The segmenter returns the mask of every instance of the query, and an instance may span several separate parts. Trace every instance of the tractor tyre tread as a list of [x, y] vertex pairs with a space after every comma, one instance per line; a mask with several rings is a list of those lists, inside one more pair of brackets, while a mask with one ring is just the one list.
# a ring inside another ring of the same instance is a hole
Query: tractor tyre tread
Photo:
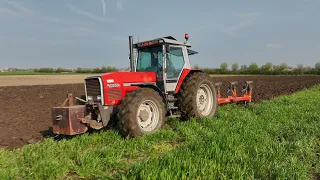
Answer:
[[211, 88], [213, 95], [214, 104], [212, 108], [211, 113], [206, 117], [212, 117], [215, 115], [218, 105], [216, 89], [213, 82], [210, 77], [210, 76], [205, 73], [201, 72], [194, 72], [194, 73], [190, 75], [186, 78], [181, 86], [179, 91], [178, 94], [178, 103], [181, 115], [181, 119], [186, 120], [193, 118], [197, 119], [203, 118], [203, 117], [197, 110], [196, 98], [198, 89], [201, 84], [204, 83], [208, 84]]
[[160, 129], [164, 126], [165, 120], [165, 112], [166, 114], [165, 103], [163, 98], [158, 92], [151, 88], [137, 88], [137, 89], [133, 91], [128, 93], [119, 106], [118, 113], [117, 113], [119, 129], [121, 134], [126, 137], [128, 136], [132, 137], [136, 137], [141, 136], [145, 134], [138, 126], [138, 123], [136, 118], [137, 116], [137, 109], [139, 105], [144, 99], [149, 98], [153, 100], [157, 105], [159, 110], [159, 119], [157, 127], [151, 132], [154, 132]]

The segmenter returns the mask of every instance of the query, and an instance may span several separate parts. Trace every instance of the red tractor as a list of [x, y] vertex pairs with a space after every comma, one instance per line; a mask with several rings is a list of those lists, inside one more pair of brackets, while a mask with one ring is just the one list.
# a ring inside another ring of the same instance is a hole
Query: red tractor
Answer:
[[[106, 127], [111, 119], [115, 119], [119, 126], [123, 135], [135, 137], [155, 132], [162, 128], [165, 122], [166, 117], [179, 117], [183, 119], [211, 117], [215, 115], [218, 104], [241, 101], [244, 102], [251, 102], [251, 82], [247, 82], [248, 87], [245, 88], [246, 94], [242, 97], [236, 97], [235, 88], [232, 87], [233, 95], [226, 98], [221, 98], [219, 89], [215, 89], [222, 84], [214, 84], [209, 75], [198, 69], [191, 69], [189, 62], [189, 56], [198, 53], [189, 49], [191, 45], [188, 41], [189, 35], [185, 34], [185, 42], [178, 41], [174, 38], [170, 36], [133, 44], [132, 36], [129, 37], [130, 57], [130, 64], [131, 72], [113, 72], [91, 77], [85, 78], [85, 90], [86, 100], [82, 100], [86, 105], [73, 105], [73, 98], [71, 93], [62, 106], [52, 108], [53, 133], [57, 134], [72, 135], [84, 133], [90, 128], [95, 129], [100, 129]], [[137, 52], [134, 58], [134, 48]], [[232, 83], [233, 86], [237, 83]], [[67, 106], [64, 105], [68, 102]]]

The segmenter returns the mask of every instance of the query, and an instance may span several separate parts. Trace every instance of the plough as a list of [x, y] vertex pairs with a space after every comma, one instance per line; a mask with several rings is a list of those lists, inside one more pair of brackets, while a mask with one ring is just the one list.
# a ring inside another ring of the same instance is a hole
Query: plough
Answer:
[[220, 104], [235, 103], [242, 102], [246, 104], [251, 102], [252, 100], [252, 85], [253, 81], [245, 81], [245, 85], [241, 91], [243, 93], [245, 93], [241, 96], [237, 96], [237, 87], [236, 89], [238, 82], [236, 81], [232, 81], [234, 82], [230, 82], [230, 85], [228, 89], [227, 88], [227, 93], [231, 93], [232, 94], [224, 98], [221, 95], [221, 90], [222, 82], [219, 82], [215, 83], [216, 89], [217, 87], [218, 103]]

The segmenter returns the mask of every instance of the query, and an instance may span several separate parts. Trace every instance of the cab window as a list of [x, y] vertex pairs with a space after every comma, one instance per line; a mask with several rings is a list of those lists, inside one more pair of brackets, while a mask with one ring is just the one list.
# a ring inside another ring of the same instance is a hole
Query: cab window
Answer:
[[170, 47], [169, 51], [167, 51], [166, 58], [167, 77], [169, 79], [175, 79], [179, 77], [180, 73], [182, 70], [184, 66], [184, 61], [183, 52], [181, 47]]
[[160, 46], [161, 47], [157, 47], [142, 49], [140, 49], [138, 53], [137, 66], [137, 72], [141, 72], [150, 71], [157, 72], [162, 70], [162, 47]]
[[145, 71], [146, 68], [150, 66], [151, 62], [151, 53], [147, 51], [140, 51], [139, 54], [137, 64], [137, 71]]

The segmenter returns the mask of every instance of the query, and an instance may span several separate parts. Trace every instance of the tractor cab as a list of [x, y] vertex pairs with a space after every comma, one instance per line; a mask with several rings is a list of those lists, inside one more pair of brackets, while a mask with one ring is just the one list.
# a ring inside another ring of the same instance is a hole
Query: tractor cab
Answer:
[[166, 92], [174, 92], [177, 86], [178, 81], [184, 69], [190, 69], [190, 67], [188, 55], [198, 54], [197, 52], [190, 50], [191, 44], [187, 42], [188, 38], [187, 33], [185, 36], [186, 42], [177, 41], [176, 39], [171, 36], [164, 37], [142, 42], [135, 43], [132, 47], [136, 49], [136, 55], [133, 68], [133, 72], [156, 72], [157, 84], [161, 91]]

